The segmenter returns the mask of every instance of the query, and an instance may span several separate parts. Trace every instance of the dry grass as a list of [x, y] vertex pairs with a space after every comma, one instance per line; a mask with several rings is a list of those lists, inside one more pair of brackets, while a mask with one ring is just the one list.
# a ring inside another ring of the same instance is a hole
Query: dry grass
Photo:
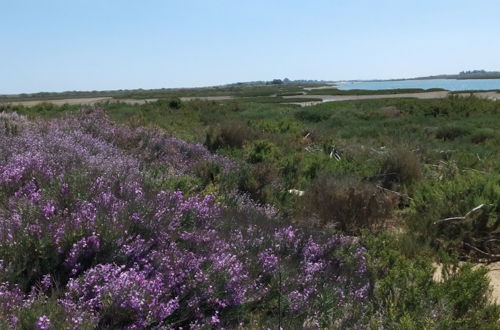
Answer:
[[333, 226], [337, 229], [350, 234], [357, 234], [363, 229], [368, 229], [375, 230], [382, 227], [385, 221], [391, 218], [394, 209], [397, 203], [397, 199], [392, 195], [387, 193], [368, 182], [362, 182], [353, 178], [345, 177], [321, 176], [313, 182], [306, 192], [302, 201], [302, 208], [304, 219], [310, 219], [310, 215], [317, 217], [319, 226]]

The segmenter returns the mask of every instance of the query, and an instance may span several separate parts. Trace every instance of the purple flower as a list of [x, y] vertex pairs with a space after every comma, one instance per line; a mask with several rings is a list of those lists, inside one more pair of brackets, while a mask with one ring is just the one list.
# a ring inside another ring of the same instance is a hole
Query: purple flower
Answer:
[[73, 244], [69, 254], [65, 261], [65, 264], [72, 269], [70, 274], [74, 275], [80, 270], [81, 266], [81, 261], [87, 259], [91, 257], [99, 250], [100, 244], [99, 239], [95, 233], [88, 237], [84, 238]]
[[47, 274], [42, 277], [41, 286], [44, 291], [46, 291], [52, 287], [52, 278], [50, 274]]
[[259, 260], [262, 265], [264, 272], [269, 273], [271, 273], [277, 268], [278, 264], [278, 258], [277, 256], [273, 254], [271, 249], [265, 249], [267, 250], [261, 252], [259, 255]]
[[[307, 235], [297, 227], [276, 220], [278, 212], [272, 205], [260, 205], [239, 191], [222, 196], [195, 194], [186, 196], [182, 191], [160, 191], [156, 188], [174, 176], [195, 175], [200, 162], [210, 162], [226, 174], [237, 165], [226, 157], [210, 153], [204, 146], [183, 141], [153, 129], [137, 128], [114, 124], [103, 111], [95, 110], [70, 117], [44, 122], [28, 122], [13, 116], [6, 119], [22, 123], [22, 130], [16, 135], [9, 134], [0, 126], [0, 237], [0, 245], [13, 252], [26, 241], [35, 246], [29, 253], [46, 253], [46, 247], [53, 248], [64, 261], [67, 272], [60, 272], [63, 285], [59, 301], [62, 321], [74, 328], [97, 327], [110, 315], [119, 319], [116, 323], [131, 329], [160, 327], [209, 328], [232, 322], [225, 316], [243, 306], [262, 304], [269, 306], [278, 289], [286, 301], [283, 313], [293, 313], [296, 318], [316, 315], [323, 292], [334, 292], [343, 303], [355, 302], [361, 305], [366, 301], [370, 285], [366, 269], [366, 250], [348, 236]], [[46, 301], [46, 293], [55, 284], [52, 276], [58, 269], [43, 269], [34, 263], [29, 270], [38, 276], [45, 274], [35, 285], [41, 287], [22, 288], [33, 293], [28, 295], [10, 283], [0, 283], [0, 320], [13, 320], [20, 309], [29, 309], [34, 303]], [[0, 278], [12, 278], [15, 260], [1, 255]], [[44, 329], [51, 327], [49, 318], [44, 314], [37, 321], [37, 328]], [[218, 199], [226, 201], [224, 205], [217, 203]], [[227, 326], [237, 327], [236, 323]]]
[[44, 315], [39, 317], [35, 325], [37, 330], [46, 330], [50, 328], [51, 327], [51, 323], [49, 318], [46, 316]]
[[49, 219], [55, 214], [56, 208], [53, 202], [49, 202], [44, 205], [42, 210], [43, 214], [46, 219]]
[[70, 191], [69, 185], [67, 183], [63, 183], [61, 186], [60, 191], [61, 195], [68, 195]]

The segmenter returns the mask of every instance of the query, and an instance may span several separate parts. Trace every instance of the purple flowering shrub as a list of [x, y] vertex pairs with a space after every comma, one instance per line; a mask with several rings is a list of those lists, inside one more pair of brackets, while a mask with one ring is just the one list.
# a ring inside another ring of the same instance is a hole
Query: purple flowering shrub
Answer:
[[[325, 327], [332, 317], [340, 324], [365, 308], [370, 287], [366, 270], [365, 250], [352, 238], [345, 236], [326, 236], [283, 224], [272, 207], [255, 204], [246, 196], [233, 197], [237, 206], [219, 204], [213, 194], [187, 196], [181, 191], [159, 190], [148, 177], [150, 167], [164, 167], [166, 177], [190, 174], [195, 171], [197, 162], [209, 160], [229, 172], [235, 165], [229, 159], [209, 153], [202, 145], [194, 145], [142, 128], [135, 129], [112, 124], [102, 112], [96, 111], [43, 123], [31, 123], [18, 116], [0, 118], [19, 127], [15, 132], [0, 129], [0, 236], [0, 325], [5, 327], [60, 328], [126, 328], [130, 329], [196, 327], [234, 327], [256, 321], [273, 324], [282, 319], [298, 327], [305, 323]], [[333, 312], [326, 318], [320, 311], [328, 304]]]

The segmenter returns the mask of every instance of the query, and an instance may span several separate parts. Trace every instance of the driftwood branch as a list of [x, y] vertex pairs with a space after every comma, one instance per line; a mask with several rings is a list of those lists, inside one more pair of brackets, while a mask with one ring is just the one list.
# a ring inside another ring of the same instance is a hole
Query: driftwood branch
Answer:
[[434, 224], [443, 223], [441, 222], [456, 221], [464, 220], [467, 218], [465, 217], [451, 217], [449, 218], [442, 219], [435, 221], [434, 220]]
[[477, 206], [465, 214], [465, 216], [459, 217], [453, 217], [442, 219], [435, 221], [434, 220], [434, 224], [451, 221], [459, 221], [467, 219], [469, 216], [486, 206], [486, 204], [479, 204], [481, 205]]
[[340, 155], [339, 154], [335, 148], [336, 147], [333, 147], [329, 155], [330, 158], [334, 158], [338, 161], [342, 160], [341, 159]]
[[481, 209], [485, 206], [487, 205], [485, 204], [480, 204], [480, 205], [474, 208], [468, 212], [465, 216], [466, 217], [470, 216], [473, 213]]

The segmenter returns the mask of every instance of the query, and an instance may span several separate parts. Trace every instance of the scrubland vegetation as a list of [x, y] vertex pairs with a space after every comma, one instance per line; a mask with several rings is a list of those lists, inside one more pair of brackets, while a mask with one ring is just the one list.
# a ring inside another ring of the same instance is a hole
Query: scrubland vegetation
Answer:
[[[498, 329], [500, 308], [491, 302], [486, 269], [472, 264], [498, 260], [500, 253], [500, 102], [471, 97], [453, 97], [433, 100], [393, 99], [326, 103], [304, 108], [267, 101], [264, 97], [275, 94], [277, 86], [268, 86], [266, 91], [227, 101], [181, 101], [173, 96], [145, 104], [105, 103], [93, 108], [44, 104], [33, 107], [0, 105], [0, 327], [24, 329], [264, 328], [441, 329]], [[442, 281], [433, 281], [434, 263], [443, 264]]]

